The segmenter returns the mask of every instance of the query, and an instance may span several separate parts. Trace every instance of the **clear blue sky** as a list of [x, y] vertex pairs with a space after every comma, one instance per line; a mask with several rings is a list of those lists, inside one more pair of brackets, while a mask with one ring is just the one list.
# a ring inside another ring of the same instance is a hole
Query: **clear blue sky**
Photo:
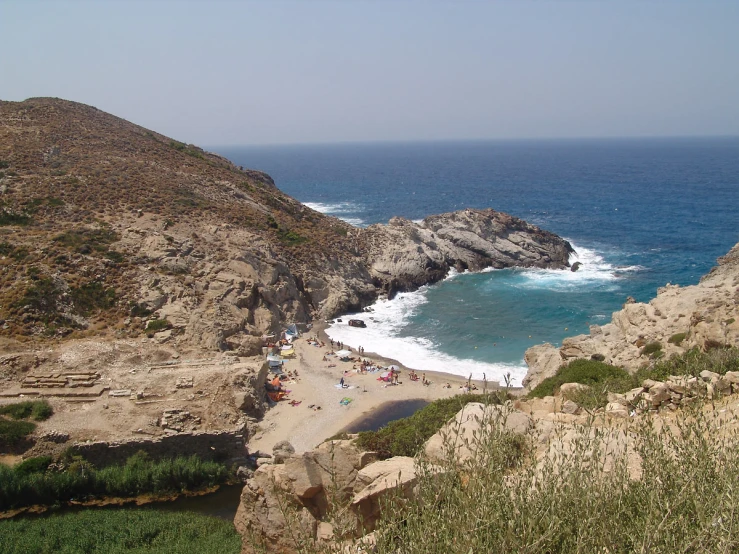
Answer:
[[35, 96], [55, 96], [87, 103], [183, 141], [209, 145], [436, 139], [682, 135], [739, 135], [739, 1], [681, 0], [482, 1], [400, 0], [122, 1], [0, 0], [0, 100], [20, 100]]

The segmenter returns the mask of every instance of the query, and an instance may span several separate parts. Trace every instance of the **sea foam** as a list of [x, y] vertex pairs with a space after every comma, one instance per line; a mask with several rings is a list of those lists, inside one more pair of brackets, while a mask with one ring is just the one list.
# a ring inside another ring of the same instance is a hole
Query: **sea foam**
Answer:
[[356, 227], [365, 227], [366, 225], [362, 219], [351, 214], [360, 214], [363, 210], [362, 206], [349, 202], [330, 203], [310, 202], [305, 202], [304, 205], [323, 214], [334, 216]]

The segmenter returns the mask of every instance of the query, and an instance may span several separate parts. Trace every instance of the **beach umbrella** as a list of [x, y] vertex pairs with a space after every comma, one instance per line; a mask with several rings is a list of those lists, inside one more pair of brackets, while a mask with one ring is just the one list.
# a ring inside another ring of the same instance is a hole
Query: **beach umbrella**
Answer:
[[334, 353], [340, 358], [349, 357], [352, 355], [352, 352], [348, 350], [340, 350]]
[[391, 365], [387, 368], [391, 371], [395, 373], [400, 373], [400, 369], [399, 366], [395, 365]]

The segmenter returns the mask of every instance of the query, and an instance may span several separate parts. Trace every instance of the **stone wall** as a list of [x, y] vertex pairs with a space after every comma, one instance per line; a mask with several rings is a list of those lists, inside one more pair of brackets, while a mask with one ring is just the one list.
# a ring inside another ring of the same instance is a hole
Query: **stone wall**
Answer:
[[239, 463], [243, 463], [247, 455], [246, 443], [247, 439], [245, 427], [229, 431], [180, 433], [157, 438], [135, 439], [125, 441], [76, 443], [70, 447], [71, 453], [81, 456], [98, 467], [121, 463], [138, 451], [144, 451], [154, 459], [160, 459], [196, 455], [202, 459]]

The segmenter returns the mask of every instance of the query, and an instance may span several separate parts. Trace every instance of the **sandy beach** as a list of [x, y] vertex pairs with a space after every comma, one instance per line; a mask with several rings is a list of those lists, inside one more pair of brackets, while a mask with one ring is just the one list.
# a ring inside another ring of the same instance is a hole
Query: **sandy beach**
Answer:
[[[399, 384], [391, 385], [379, 380], [380, 372], [362, 374], [358, 371], [361, 364], [354, 362], [344, 362], [333, 356], [326, 356], [332, 349], [329, 339], [323, 332], [323, 327], [317, 326], [294, 341], [295, 357], [285, 362], [284, 371], [298, 376], [283, 381], [283, 387], [290, 391], [288, 397], [272, 405], [259, 425], [259, 429], [249, 442], [249, 451], [271, 453], [273, 445], [282, 440], [288, 440], [299, 453], [309, 450], [345, 428], [355, 420], [363, 418], [388, 402], [418, 399], [429, 401], [461, 394], [468, 380], [459, 376], [427, 371], [425, 376], [432, 384], [424, 386], [420, 380], [412, 381], [409, 377], [409, 369], [395, 361], [370, 353], [362, 353], [361, 358], [383, 367], [393, 364], [401, 368]], [[311, 344], [310, 338], [316, 338], [324, 343], [323, 347]], [[473, 381], [480, 393], [486, 385], [479, 381]], [[488, 391], [497, 388], [498, 382], [488, 382]], [[342, 377], [347, 388], [337, 387]], [[416, 368], [419, 378], [423, 372], [421, 368]], [[349, 403], [341, 404], [342, 399], [350, 399]], [[354, 348], [352, 357], [359, 358]], [[301, 403], [293, 406], [289, 401]]]

